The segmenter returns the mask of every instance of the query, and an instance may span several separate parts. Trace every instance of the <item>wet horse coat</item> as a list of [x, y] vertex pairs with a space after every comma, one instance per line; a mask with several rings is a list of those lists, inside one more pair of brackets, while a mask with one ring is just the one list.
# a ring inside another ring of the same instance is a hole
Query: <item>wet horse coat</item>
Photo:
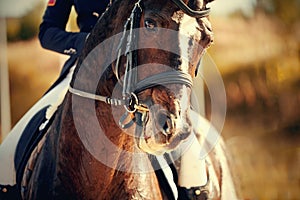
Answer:
[[[154, 199], [171, 198], [162, 190], [154, 170], [147, 173], [131, 173], [137, 162], [132, 157], [128, 157], [122, 152], [139, 152], [134, 135], [126, 134], [116, 122], [115, 118], [119, 119], [126, 110], [116, 105], [109, 105], [104, 102], [96, 101], [68, 92], [62, 104], [56, 112], [55, 117], [46, 134], [32, 154], [23, 178], [22, 191], [23, 197], [27, 199]], [[71, 87], [83, 91], [109, 97], [115, 94], [122, 97], [122, 86], [117, 84], [121, 80], [116, 74], [126, 75], [125, 60], [123, 56], [120, 61], [120, 69], [115, 63], [104, 69], [101, 63], [105, 63], [105, 59], [110, 58], [112, 53], [119, 45], [119, 40], [106, 46], [102, 54], [96, 54], [93, 48], [107, 39], [123, 31], [123, 24], [129, 16], [128, 11], [134, 7], [134, 2], [128, 1], [116, 1], [102, 17], [88, 38], [83, 54], [75, 70]], [[162, 107], [150, 109], [147, 120], [143, 125], [142, 136], [138, 142], [139, 147], [147, 152], [156, 154], [174, 149], [179, 143], [181, 139], [187, 138], [192, 131], [189, 113], [189, 101], [190, 87], [184, 84], [172, 84], [166, 88], [157, 84], [138, 92], [138, 98], [147, 109], [156, 104]], [[211, 42], [211, 34], [207, 19], [197, 19], [197, 26], [199, 33], [195, 32], [189, 43], [193, 47], [195, 40], [201, 44], [202, 49], [189, 50], [190, 54], [185, 56], [191, 59], [187, 62], [177, 55], [157, 49], [142, 49], [138, 51], [139, 71], [137, 79], [141, 80], [146, 79], [152, 75], [170, 71], [170, 66], [177, 71], [194, 76], [201, 53]], [[187, 16], [170, 1], [148, 1], [144, 0], [141, 7], [143, 12], [140, 25], [147, 29], [139, 31], [141, 38], [137, 44], [146, 46], [153, 42], [160, 43], [165, 42], [168, 35], [159, 38], [154, 29], [160, 27], [178, 30]], [[120, 147], [123, 151], [115, 151], [105, 142], [107, 138], [116, 146]], [[82, 132], [86, 140], [94, 150], [87, 149], [82, 139]], [[96, 156], [105, 157], [111, 166], [99, 161]], [[149, 162], [140, 162], [138, 167], [148, 169]], [[183, 41], [166, 44], [171, 45], [185, 47]], [[189, 2], [195, 8], [200, 9], [205, 6], [201, 0], [199, 6]], [[129, 119], [140, 121], [139, 116], [129, 115]], [[95, 86], [95, 80], [97, 80], [96, 91], [92, 90]], [[154, 61], [159, 64], [150, 65]], [[99, 126], [103, 132], [99, 134]]]

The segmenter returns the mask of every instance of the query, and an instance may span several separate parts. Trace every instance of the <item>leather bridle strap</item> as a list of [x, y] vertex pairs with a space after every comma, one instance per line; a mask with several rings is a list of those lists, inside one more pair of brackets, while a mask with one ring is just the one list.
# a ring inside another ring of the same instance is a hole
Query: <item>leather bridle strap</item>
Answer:
[[175, 4], [188, 15], [192, 17], [199, 18], [205, 17], [209, 15], [210, 9], [211, 8], [206, 8], [203, 10], [193, 10], [186, 5], [182, 0], [170, 0]]
[[70, 86], [68, 90], [69, 90], [69, 92], [75, 95], [85, 98], [89, 99], [94, 100], [100, 101], [110, 105], [120, 106], [121, 105], [125, 105], [125, 104], [124, 100], [116, 99], [117, 98], [112, 98], [105, 96], [98, 95], [91, 93], [86, 92], [81, 90], [76, 89]]
[[[174, 84], [184, 84], [190, 87], [192, 87], [193, 83], [191, 76], [189, 74], [179, 71], [177, 71], [173, 70], [175, 71], [170, 71], [151, 76], [146, 78], [142, 80], [137, 83], [135, 89], [134, 94], [137, 94], [142, 91], [159, 85]], [[81, 90], [76, 89], [70, 86], [69, 88], [69, 92], [78, 96], [107, 103], [108, 104], [117, 106], [124, 105], [125, 105], [125, 100], [117, 99], [86, 92]], [[135, 95], [134, 98], [138, 98]]]
[[[138, 60], [137, 50], [132, 50], [137, 48], [136, 47], [138, 38], [138, 33], [133, 29], [139, 28], [139, 24], [141, 16], [142, 10], [141, 6], [140, 4], [141, 0], [138, 0], [134, 7], [128, 20], [129, 24], [129, 28], [128, 32], [127, 43], [125, 53], [127, 59], [126, 60], [126, 66], [123, 83], [123, 87], [122, 94], [123, 98], [126, 102], [126, 110], [130, 112], [131, 112], [129, 104], [130, 104], [132, 93], [137, 82], [137, 70], [135, 70], [138, 64], [137, 58]], [[126, 27], [125, 26], [124, 32], [126, 31]]]
[[173, 70], [174, 71], [169, 71], [158, 74], [151, 76], [139, 81], [136, 85], [134, 93], [138, 94], [139, 93], [144, 90], [160, 85], [164, 86], [168, 84], [183, 84], [189, 86], [187, 87], [192, 87], [193, 83], [192, 78], [188, 73], [185, 73], [181, 71], [177, 71]]

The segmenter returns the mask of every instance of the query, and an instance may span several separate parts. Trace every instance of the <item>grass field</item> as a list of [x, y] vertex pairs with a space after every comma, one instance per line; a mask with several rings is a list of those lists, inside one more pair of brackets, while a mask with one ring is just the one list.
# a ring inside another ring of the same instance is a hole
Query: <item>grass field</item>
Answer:
[[56, 53], [42, 49], [37, 39], [33, 39], [33, 40], [9, 44], [8, 49], [9, 70], [10, 76], [11, 105], [12, 115], [12, 124], [16, 123], [24, 114], [43, 94], [54, 81], [58, 77], [63, 58]]

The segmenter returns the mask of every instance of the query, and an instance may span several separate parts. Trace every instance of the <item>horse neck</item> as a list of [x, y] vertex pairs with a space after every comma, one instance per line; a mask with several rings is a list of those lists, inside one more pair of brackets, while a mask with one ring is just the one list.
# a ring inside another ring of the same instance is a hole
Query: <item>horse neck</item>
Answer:
[[[149, 173], [131, 173], [130, 169], [133, 165], [133, 160], [110, 146], [112, 145], [123, 151], [130, 152], [134, 152], [134, 138], [122, 131], [116, 123], [113, 115], [111, 106], [104, 103], [84, 98], [68, 93], [64, 101], [61, 111], [61, 120], [57, 168], [58, 184], [74, 193], [85, 194], [84, 198], [88, 198], [86, 195], [90, 196], [90, 199], [96, 199], [100, 196], [104, 199], [130, 199], [135, 197], [138, 199], [160, 199], [161, 195], [156, 176], [153, 172]], [[125, 20], [127, 16], [118, 17], [128, 12], [128, 5], [121, 0], [118, 4], [123, 4], [123, 8], [126, 12], [121, 12], [116, 8], [110, 10], [96, 26], [90, 35], [78, 65], [75, 70], [71, 84], [72, 87], [88, 92], [95, 93], [105, 96], [111, 96], [117, 82], [110, 66], [104, 70], [100, 62], [104, 62], [109, 54], [99, 54], [91, 49], [105, 39], [97, 38], [100, 30], [103, 37], [107, 37], [119, 31], [114, 30], [108, 34], [113, 25], [117, 20]], [[114, 49], [116, 44], [103, 47]], [[128, 168], [129, 171], [119, 170], [119, 166], [124, 169]], [[113, 27], [123, 27], [123, 25], [115, 24]], [[109, 19], [115, 19], [109, 23]], [[108, 166], [106, 162], [110, 163]]]
[[[57, 117], [53, 124], [59, 125], [50, 137], [50, 141], [57, 137], [59, 131], [56, 167], [56, 179], [55, 188], [59, 188], [59, 192], [62, 196], [72, 194], [78, 196], [83, 195], [82, 198], [96, 199], [100, 196], [104, 199], [130, 199], [134, 197], [138, 199], [161, 199], [160, 191], [156, 176], [153, 172], [149, 173], [131, 173], [130, 169], [132, 168], [134, 160], [122, 153], [110, 148], [105, 139], [109, 139], [115, 146], [124, 151], [129, 152], [134, 150], [134, 142], [132, 137], [115, 128], [113, 120], [109, 114], [109, 106], [100, 103], [96, 108], [96, 115], [103, 120], [103, 116], [108, 120], [104, 123], [93, 119], [89, 105], [88, 100], [68, 94], [67, 95], [59, 113], [61, 120]], [[73, 102], [78, 100], [81, 106], [74, 106]], [[100, 124], [103, 130], [102, 134], [98, 129]], [[121, 166], [123, 170], [119, 170]]]

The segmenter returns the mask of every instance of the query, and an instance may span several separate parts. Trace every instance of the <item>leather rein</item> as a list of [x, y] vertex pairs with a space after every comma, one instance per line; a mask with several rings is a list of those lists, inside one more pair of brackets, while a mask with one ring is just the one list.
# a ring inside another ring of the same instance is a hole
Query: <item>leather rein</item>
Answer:
[[[141, 16], [143, 10], [140, 4], [142, 0], [138, 0], [124, 26], [123, 34], [118, 47], [118, 54], [116, 64], [115, 74], [119, 82], [123, 86], [122, 93], [122, 99], [111, 98], [106, 96], [97, 95], [76, 89], [70, 86], [69, 88], [69, 92], [75, 95], [86, 98], [103, 102], [110, 105], [119, 106], [124, 106], [127, 112], [119, 119], [119, 125], [124, 129], [129, 127], [134, 124], [135, 119], [134, 114], [137, 113], [142, 116], [137, 121], [142, 120], [145, 124], [144, 119], [149, 111], [146, 105], [140, 103], [137, 94], [145, 90], [159, 85], [172, 84], [183, 84], [192, 87], [193, 83], [192, 78], [188, 73], [174, 70], [165, 72], [151, 76], [139, 81], [137, 79], [137, 68], [138, 64], [137, 57], [137, 51], [135, 47], [138, 36], [134, 29], [139, 28]], [[197, 18], [206, 17], [210, 11], [210, 7], [200, 11], [191, 9], [181, 0], [170, 0], [175, 4], [189, 16]], [[126, 67], [123, 81], [121, 81], [119, 73], [119, 64], [121, 56], [121, 51], [123, 46], [125, 46]], [[130, 120], [126, 119], [130, 116]]]

